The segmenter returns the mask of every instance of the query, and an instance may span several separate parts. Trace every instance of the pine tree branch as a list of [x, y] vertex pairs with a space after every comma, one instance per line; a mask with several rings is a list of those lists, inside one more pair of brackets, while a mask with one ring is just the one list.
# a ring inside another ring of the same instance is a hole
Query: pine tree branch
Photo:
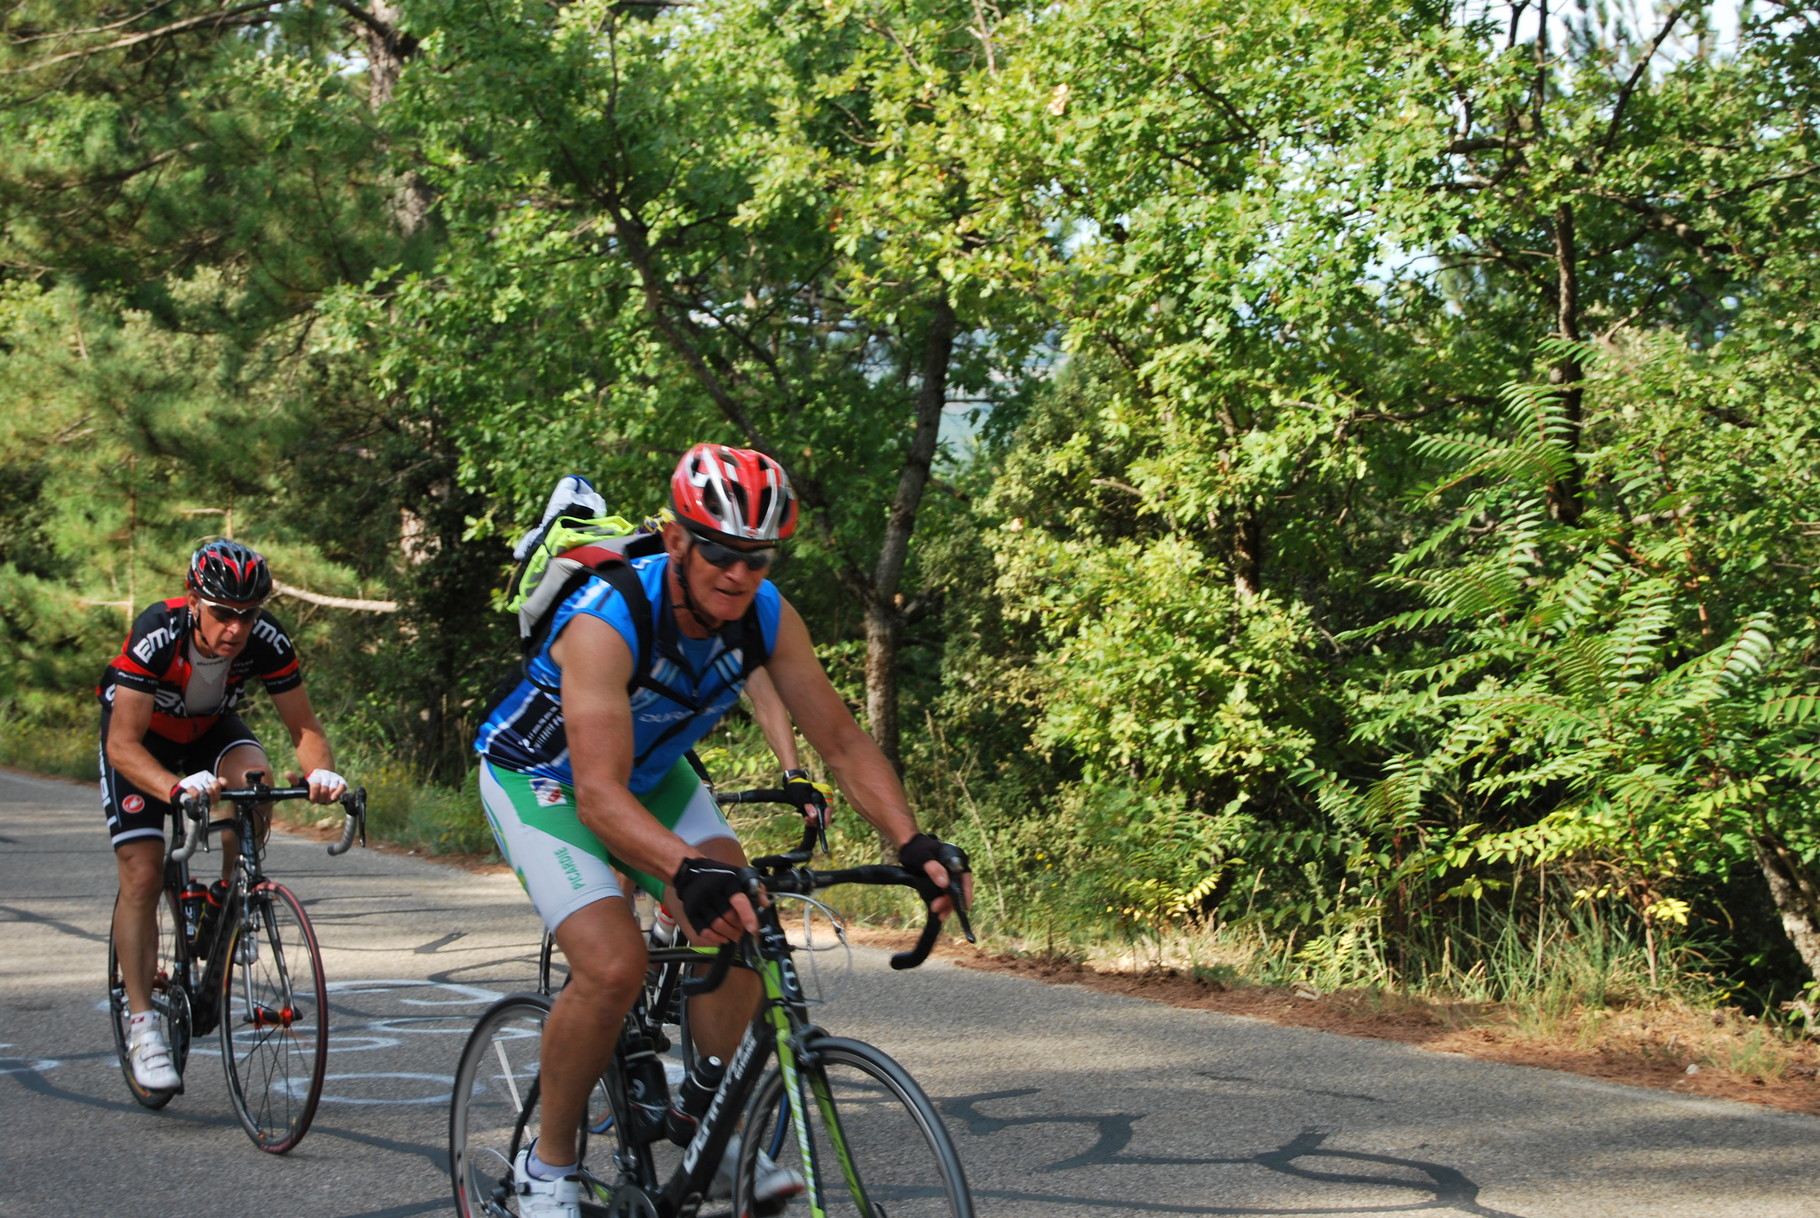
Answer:
[[309, 603], [332, 608], [378, 613], [396, 613], [399, 608], [397, 601], [385, 600], [373, 600], [339, 597], [307, 591], [275, 580], [273, 586], [276, 593], [292, 597]]
[[285, 0], [259, 0], [253, 3], [215, 14], [207, 14], [184, 19], [159, 28], [53, 56], [21, 67], [4, 69], [5, 75], [20, 75], [37, 71], [56, 64], [139, 45], [165, 37], [211, 27], [236, 27], [260, 24], [262, 20], [246, 20], [248, 14], [269, 12]]
[[160, 9], [169, 7], [173, 0], [159, 0], [142, 10], [118, 21], [99, 26], [75, 30], [56, 30], [41, 34], [28, 35], [10, 40], [14, 46], [21, 46], [34, 42], [82, 37], [106, 33], [129, 26]]

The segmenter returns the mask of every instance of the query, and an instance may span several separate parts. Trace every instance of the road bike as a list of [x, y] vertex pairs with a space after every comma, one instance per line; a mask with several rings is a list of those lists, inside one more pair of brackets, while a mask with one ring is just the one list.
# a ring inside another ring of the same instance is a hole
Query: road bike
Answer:
[[[754, 902], [760, 930], [729, 947], [651, 946], [646, 984], [626, 1019], [611, 1062], [592, 1090], [580, 1145], [583, 1214], [599, 1218], [687, 1218], [701, 1213], [778, 1214], [784, 1205], [758, 1195], [757, 1182], [776, 1170], [799, 1173], [804, 1186], [798, 1205], [817, 1218], [971, 1218], [973, 1207], [962, 1165], [937, 1110], [909, 1073], [881, 1050], [860, 1041], [831, 1035], [814, 1022], [795, 957], [798, 952], [780, 910], [797, 900], [839, 923], [811, 894], [844, 883], [915, 887], [909, 872], [889, 864], [812, 870], [813, 825], [796, 851], [754, 859], [741, 873], [749, 894], [768, 893], [770, 904]], [[502, 998], [481, 1015], [461, 1054], [450, 1111], [450, 1169], [456, 1207], [462, 1218], [511, 1218], [518, 1213], [512, 1163], [537, 1126], [540, 1036], [552, 1002], [545, 994]], [[665, 1131], [670, 1091], [661, 1056], [670, 1047], [664, 1013], [654, 1004], [672, 978], [685, 998], [717, 988], [730, 967], [751, 968], [762, 979], [763, 999], [692, 1134], [674, 1146]], [[891, 958], [894, 969], [916, 968], [933, 949], [941, 921], [932, 915], [915, 947]]]
[[[257, 1147], [275, 1154], [292, 1149], [308, 1131], [320, 1098], [328, 1044], [327, 991], [316, 936], [303, 907], [289, 889], [266, 876], [256, 810], [275, 801], [309, 798], [309, 787], [268, 787], [264, 771], [249, 771], [245, 787], [222, 790], [219, 797], [233, 806], [231, 823], [207, 824], [207, 801], [187, 799], [172, 811], [162, 893], [156, 907], [157, 932], [151, 1001], [181, 1075], [194, 1039], [215, 1030], [237, 1119]], [[184, 1088], [146, 1090], [134, 1077], [128, 1053], [129, 1008], [114, 937], [109, 930], [108, 995], [115, 1045], [124, 1077], [136, 1101], [149, 1108], [160, 1109]], [[201, 885], [192, 883], [188, 862], [211, 830], [230, 826], [238, 837], [239, 853], [233, 880], [205, 897]], [[357, 838], [365, 845], [365, 791], [357, 788], [339, 800], [346, 819], [340, 840], [328, 846], [328, 854], [341, 855]]]

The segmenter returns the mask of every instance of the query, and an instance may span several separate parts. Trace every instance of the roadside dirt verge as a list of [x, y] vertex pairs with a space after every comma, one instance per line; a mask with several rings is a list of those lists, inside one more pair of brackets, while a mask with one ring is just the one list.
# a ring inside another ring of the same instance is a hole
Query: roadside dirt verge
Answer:
[[[1095, 968], [1066, 958], [990, 953], [946, 937], [936, 953], [961, 967], [1026, 976], [1050, 984], [1071, 984], [1185, 1008], [1211, 1011], [1352, 1036], [1391, 1040], [1484, 1060], [1565, 1071], [1618, 1083], [1753, 1103], [1820, 1117], [1820, 1042], [1782, 1040], [1736, 1012], [1706, 1012], [1672, 1006], [1627, 1008], [1560, 1018], [1546, 1029], [1521, 1025], [1515, 1013], [1493, 1005], [1446, 1003], [1357, 991], [1322, 994], [1271, 987], [1210, 984], [1172, 968], [1127, 972]], [[900, 951], [914, 942], [913, 934], [854, 927], [854, 941]]]

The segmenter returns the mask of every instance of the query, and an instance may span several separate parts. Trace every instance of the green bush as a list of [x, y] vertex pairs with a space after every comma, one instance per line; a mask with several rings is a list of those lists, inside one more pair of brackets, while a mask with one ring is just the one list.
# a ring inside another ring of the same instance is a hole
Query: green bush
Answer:
[[366, 787], [370, 836], [429, 854], [497, 854], [492, 835], [481, 808], [477, 785], [478, 769], [469, 769], [460, 789], [421, 782], [410, 767], [398, 762], [370, 762], [361, 766], [351, 757], [343, 771], [351, 783]]
[[50, 716], [29, 715], [10, 705], [0, 715], [0, 765], [81, 780], [95, 780], [98, 775], [98, 721], [80, 722], [74, 706], [61, 706]]

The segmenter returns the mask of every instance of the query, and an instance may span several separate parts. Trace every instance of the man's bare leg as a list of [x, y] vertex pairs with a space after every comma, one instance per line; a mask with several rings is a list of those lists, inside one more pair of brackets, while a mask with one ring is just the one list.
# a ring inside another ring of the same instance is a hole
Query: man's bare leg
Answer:
[[544, 1028], [541, 1050], [541, 1119], [537, 1156], [546, 1164], [557, 1167], [576, 1162], [578, 1135], [589, 1093], [612, 1057], [624, 1020], [643, 983], [646, 965], [644, 941], [627, 901], [615, 897], [594, 902], [566, 917], [554, 934], [569, 967], [569, 981], [556, 998]]

